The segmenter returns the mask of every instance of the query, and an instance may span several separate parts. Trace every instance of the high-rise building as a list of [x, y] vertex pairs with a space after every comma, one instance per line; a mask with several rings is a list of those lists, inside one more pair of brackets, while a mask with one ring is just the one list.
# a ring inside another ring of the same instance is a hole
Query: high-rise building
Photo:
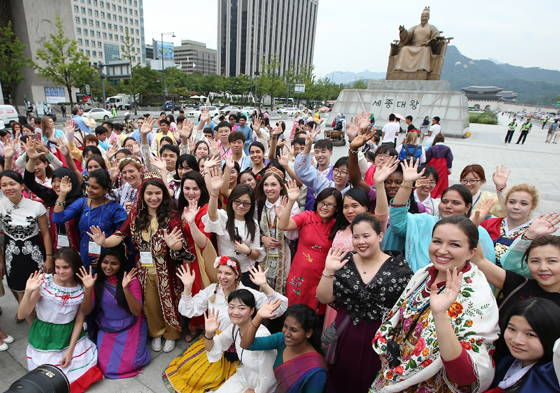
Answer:
[[176, 64], [180, 64], [182, 70], [191, 75], [195, 71], [200, 71], [203, 75], [213, 74], [217, 74], [217, 50], [207, 48], [205, 43], [189, 40], [181, 40], [181, 45], [174, 48], [175, 57], [174, 58]]
[[218, 59], [219, 73], [228, 76], [236, 76], [240, 74], [253, 75], [261, 70], [261, 62], [264, 57], [265, 64], [269, 63], [272, 56], [276, 55], [281, 64], [279, 72], [282, 76], [290, 67], [290, 62], [296, 66], [311, 65], [313, 60], [318, 6], [319, 0], [218, 0]]

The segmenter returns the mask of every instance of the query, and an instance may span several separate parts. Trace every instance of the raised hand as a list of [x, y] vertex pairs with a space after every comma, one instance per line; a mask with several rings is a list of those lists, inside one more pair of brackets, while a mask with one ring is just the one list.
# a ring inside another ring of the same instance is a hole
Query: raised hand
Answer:
[[130, 283], [135, 279], [136, 279], [137, 273], [137, 268], [133, 268], [130, 272], [127, 273], [126, 271], [124, 272], [122, 281], [122, 285], [123, 289], [125, 289], [129, 288]]
[[75, 131], [75, 128], [73, 120], [69, 119], [68, 119], [65, 124], [66, 131], [70, 133], [71, 133]]
[[560, 223], [560, 213], [553, 213], [555, 212], [539, 216], [536, 220], [535, 219], [524, 236], [532, 240], [533, 240], [539, 237], [551, 234], [557, 231], [559, 227], [554, 227]]
[[494, 205], [494, 199], [490, 198], [479, 204], [478, 205], [475, 211], [471, 216], [471, 220], [475, 225], [479, 226], [485, 218], [489, 215], [490, 211]]
[[210, 149], [210, 155], [213, 156], [220, 155], [220, 148], [215, 140], [211, 139], [207, 141]]
[[252, 128], [256, 133], [260, 134], [261, 133], [260, 129], [261, 130], [263, 123], [261, 119], [259, 118], [254, 118], [252, 124]]
[[315, 125], [310, 133], [306, 135], [306, 144], [312, 145], [316, 137], [319, 133], [320, 132], [316, 130], [316, 125]]
[[62, 138], [55, 138], [56, 141], [58, 145], [58, 149], [63, 156], [68, 156], [70, 153], [68, 145]]
[[497, 166], [495, 171], [492, 175], [492, 179], [497, 189], [502, 189], [506, 187], [506, 184], [508, 179], [511, 172], [512, 171], [508, 171], [507, 167], [505, 165], [501, 165], [501, 167]]
[[269, 269], [263, 272], [260, 266], [256, 267], [252, 266], [249, 269], [250, 279], [254, 284], [260, 287], [261, 286], [267, 285], [266, 273], [267, 273]]
[[276, 215], [276, 217], [280, 218], [282, 215], [286, 207], [288, 198], [285, 196], [280, 196], [280, 199], [279, 204], [274, 206], [274, 210]]
[[431, 287], [430, 306], [434, 315], [444, 315], [456, 300], [461, 288], [461, 285], [463, 273], [458, 271], [456, 266], [451, 273], [449, 269], [447, 271], [447, 277], [445, 289], [441, 294], [438, 294], [437, 286], [434, 282]]
[[140, 131], [141, 134], [146, 134], [146, 135], [152, 132], [153, 126], [155, 122], [155, 119], [151, 116], [149, 116], [144, 122]]
[[361, 116], [359, 119], [359, 123], [358, 124], [360, 129], [370, 128], [369, 127], [370, 123], [370, 119], [371, 113], [367, 113], [364, 109], [364, 111], [362, 111]]
[[68, 176], [64, 176], [61, 180], [59, 194], [64, 195], [65, 195], [69, 194], [72, 190], [72, 184], [70, 179]]
[[32, 140], [34, 139], [27, 139], [27, 143], [24, 143], [27, 156], [28, 156], [29, 160], [37, 160], [39, 157], [41, 153], [37, 151], [37, 143], [39, 142]]
[[265, 304], [259, 309], [257, 313], [261, 319], [269, 319], [274, 318], [278, 316], [278, 313], [273, 312], [276, 310], [280, 307], [282, 303], [282, 299], [277, 299], [273, 302], [269, 299], [266, 304]]
[[287, 167], [289, 163], [289, 160], [288, 151], [284, 148], [280, 150], [280, 154], [278, 158], [278, 161], [281, 166], [285, 168], [286, 167]]
[[[211, 188], [215, 195], [216, 193], [220, 191], [224, 183], [224, 180], [222, 176], [222, 172], [219, 167], [220, 166], [214, 166], [210, 168], [209, 167], [208, 173], [209, 172], [211, 177], [210, 182]], [[209, 160], [205, 163], [206, 167], [206, 163], [211, 160]]]
[[358, 120], [358, 116], [350, 118], [350, 122], [347, 124], [346, 133], [347, 136], [350, 141], [353, 141], [360, 131], [359, 126]]
[[92, 266], [89, 267], [89, 274], [88, 272], [84, 266], [81, 266], [78, 273], [75, 274], [81, 279], [85, 289], [89, 289], [93, 288], [97, 279], [97, 274], [93, 274], [92, 270]]
[[219, 328], [220, 327], [220, 323], [218, 319], [219, 315], [219, 310], [215, 310], [214, 308], [211, 308], [208, 312], [204, 313], [205, 323], [205, 336], [213, 336]]
[[13, 158], [15, 154], [14, 141], [13, 141], [10, 136], [6, 142], [4, 142], [4, 154], [5, 158]]
[[182, 219], [188, 223], [190, 225], [194, 223], [197, 216], [200, 210], [200, 206], [199, 208], [197, 201], [189, 201], [188, 203], [188, 207], [185, 207], [183, 212]]
[[300, 189], [297, 185], [296, 181], [292, 179], [287, 182], [287, 195], [289, 200], [296, 202], [299, 197], [300, 193]]
[[194, 271], [195, 270], [191, 271], [190, 266], [186, 263], [186, 268], [182, 266], [179, 266], [176, 273], [178, 278], [182, 281], [183, 285], [190, 288], [194, 283], [196, 276]]
[[374, 174], [374, 180], [376, 185], [384, 185], [385, 180], [393, 173], [396, 171], [400, 162], [398, 160], [396, 156], [390, 156], [387, 162], [382, 166], [377, 168]]
[[30, 291], [32, 292], [40, 288], [44, 281], [44, 274], [39, 271], [36, 271], [30, 275], [26, 283], [25, 289], [26, 291]]
[[90, 229], [91, 232], [87, 232], [87, 233], [94, 242], [99, 245], [103, 247], [105, 245], [106, 237], [105, 233], [101, 230], [99, 226], [91, 226]]
[[347, 251], [341, 248], [335, 249], [331, 248], [328, 253], [327, 257], [325, 261], [325, 269], [329, 274], [333, 274], [337, 271], [341, 269], [347, 262], [348, 264], [349, 259], [343, 260], [347, 253]]
[[170, 233], [165, 228], [164, 231], [164, 239], [169, 248], [172, 248], [176, 244], [182, 240], [183, 235], [181, 230], [179, 227], [175, 227]]
[[166, 171], [166, 163], [159, 157], [151, 157], [153, 156], [149, 157], [150, 161], [150, 163], [160, 171], [160, 172], [165, 171]]
[[412, 184], [417, 180], [424, 175], [425, 169], [418, 173], [419, 159], [417, 159], [413, 164], [409, 164], [408, 160], [404, 160], [401, 164], [403, 171], [403, 183], [408, 182]]
[[120, 172], [118, 162], [114, 161], [112, 162], [111, 163], [109, 172], [110, 176], [110, 177], [113, 182], [116, 181]]
[[232, 169], [234, 169], [234, 161], [231, 155], [227, 155], [225, 158], [225, 163], [227, 168]]
[[181, 138], [183, 138], [188, 139], [191, 135], [194, 128], [194, 123], [190, 120], [186, 119], [183, 121], [183, 125], [181, 131], [180, 129], [180, 134]]
[[106, 154], [108, 159], [110, 159], [114, 156], [115, 156], [118, 150], [119, 149], [117, 144], [115, 143], [108, 149]]
[[210, 118], [210, 114], [209, 113], [210, 111], [208, 107], [205, 107], [201, 109], [200, 122], [200, 124], [206, 124]]
[[356, 135], [352, 141], [349, 146], [350, 150], [356, 151], [375, 136], [376, 131], [372, 130], [371, 131], [367, 128], [364, 128]]
[[188, 139], [188, 141], [189, 151], [192, 153], [190, 154], [194, 154], [196, 147], [196, 139], [194, 136], [190, 136]]

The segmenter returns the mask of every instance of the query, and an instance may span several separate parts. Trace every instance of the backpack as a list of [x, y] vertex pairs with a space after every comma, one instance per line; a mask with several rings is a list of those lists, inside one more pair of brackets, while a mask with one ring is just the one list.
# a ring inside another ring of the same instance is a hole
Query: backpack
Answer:
[[406, 144], [408, 145], [403, 145], [403, 149], [402, 147], [399, 157], [400, 162], [401, 161], [406, 159], [407, 160], [411, 158], [414, 158], [414, 160], [419, 159], [422, 153], [421, 146], [422, 145], [416, 145]]
[[343, 128], [343, 123], [342, 119], [339, 119], [336, 123], [333, 128], [335, 130], [342, 130]]

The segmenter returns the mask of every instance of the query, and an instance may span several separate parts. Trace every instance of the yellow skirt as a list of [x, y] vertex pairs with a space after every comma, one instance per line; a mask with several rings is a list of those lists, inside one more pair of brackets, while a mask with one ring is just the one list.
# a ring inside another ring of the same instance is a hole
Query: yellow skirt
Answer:
[[223, 355], [219, 362], [211, 363], [208, 360], [204, 344], [204, 338], [202, 337], [195, 342], [180, 356], [173, 360], [163, 374], [163, 379], [166, 386], [170, 392], [195, 393], [218, 389], [222, 384], [236, 372], [236, 368], [235, 363], [228, 362]]

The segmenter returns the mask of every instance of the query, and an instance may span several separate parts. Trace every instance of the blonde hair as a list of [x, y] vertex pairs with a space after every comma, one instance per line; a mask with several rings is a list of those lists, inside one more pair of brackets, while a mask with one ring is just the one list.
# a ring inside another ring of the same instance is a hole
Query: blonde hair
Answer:
[[405, 139], [404, 143], [409, 144], [417, 144], [418, 134], [419, 133], [413, 132], [409, 132]]
[[119, 165], [118, 166], [120, 171], [122, 171], [124, 167], [130, 164], [134, 166], [139, 172], [142, 172], [144, 167], [137, 159], [130, 157], [125, 157], [119, 161]]
[[[222, 266], [226, 266], [233, 270], [237, 275], [236, 280], [235, 287], [234, 291], [238, 288], [241, 277], [240, 263], [239, 262], [236, 258], [232, 257], [227, 257], [236, 263], [236, 268], [226, 265], [219, 265]], [[214, 303], [219, 284], [219, 281], [217, 280], [215, 288], [213, 294], [209, 297], [209, 301], [210, 303]]]
[[41, 125], [42, 133], [45, 137], [50, 138], [51, 136], [51, 129], [50, 129], [48, 124], [51, 119], [51, 117], [47, 116], [43, 116], [41, 120]]
[[539, 200], [539, 192], [535, 186], [529, 185], [525, 183], [521, 183], [515, 185], [507, 190], [505, 197], [506, 204], [509, 199], [512, 193], [517, 192], [525, 192], [532, 196], [532, 205], [533, 209], [537, 207]]

